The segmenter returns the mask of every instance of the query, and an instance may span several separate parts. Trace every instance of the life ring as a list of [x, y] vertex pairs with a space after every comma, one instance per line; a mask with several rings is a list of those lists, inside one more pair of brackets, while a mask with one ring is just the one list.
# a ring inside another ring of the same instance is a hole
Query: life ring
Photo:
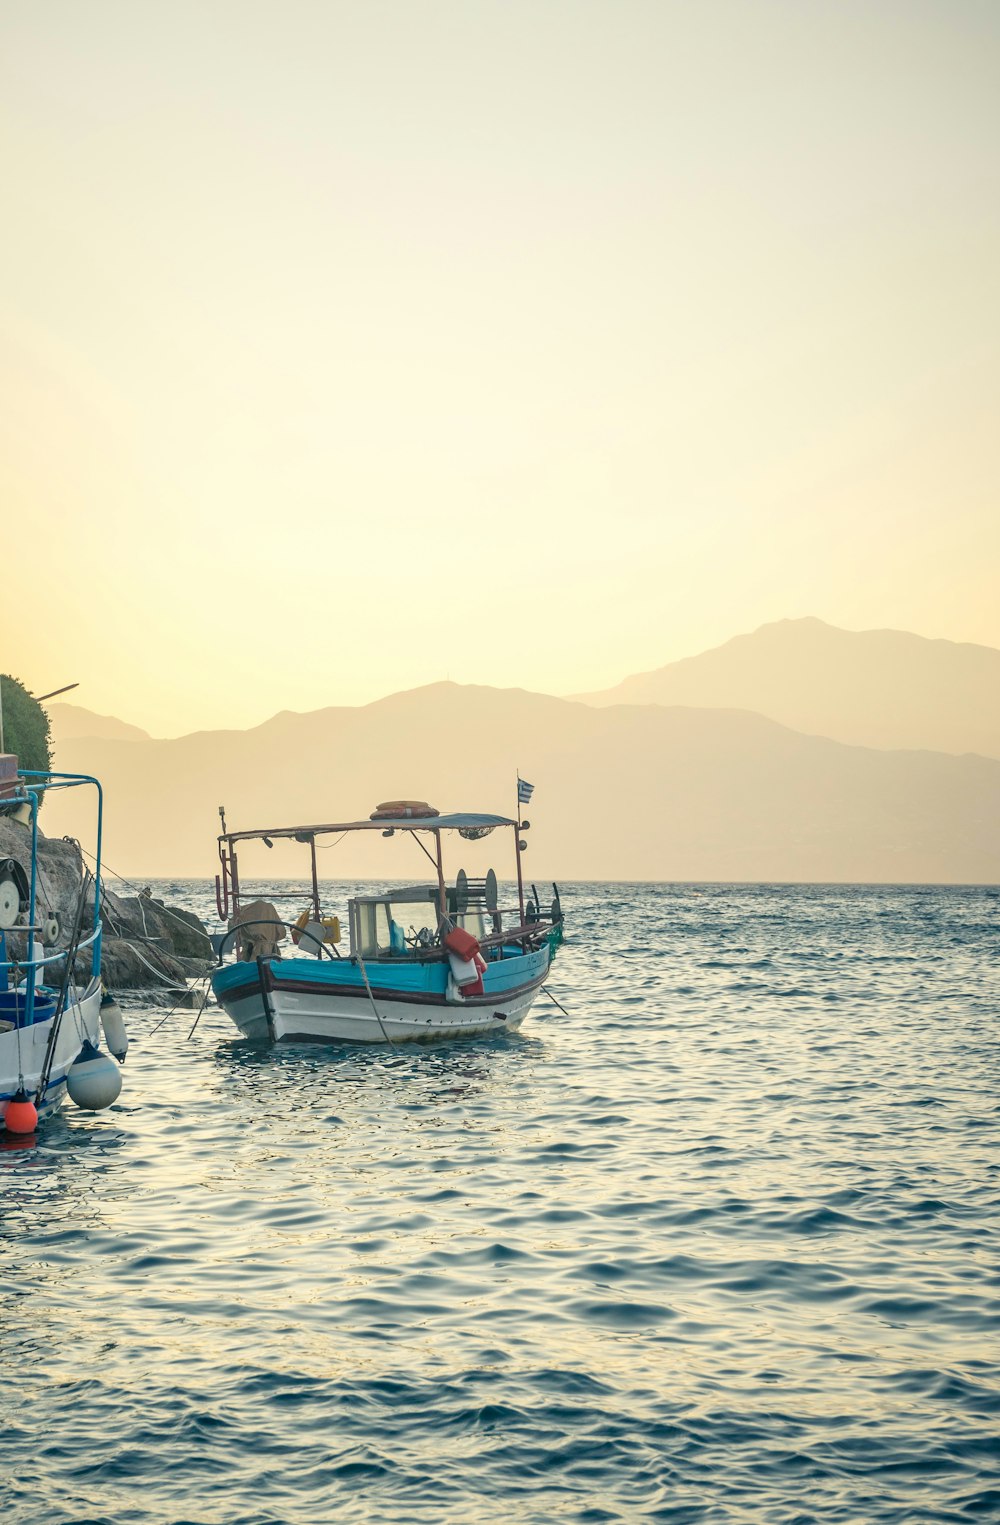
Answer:
[[425, 801], [403, 800], [394, 800], [379, 804], [369, 818], [375, 820], [437, 817], [440, 812]]

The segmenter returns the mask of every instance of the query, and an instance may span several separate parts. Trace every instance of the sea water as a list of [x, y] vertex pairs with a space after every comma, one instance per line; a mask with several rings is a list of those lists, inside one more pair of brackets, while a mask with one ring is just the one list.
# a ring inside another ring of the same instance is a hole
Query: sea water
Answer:
[[[67, 1109], [31, 1146], [0, 1151], [0, 1460], [4, 1525], [355, 1522], [963, 1522], [1000, 1517], [997, 1093], [999, 892], [986, 889], [636, 885], [564, 886], [568, 936], [550, 982], [566, 1013], [541, 999], [520, 1035], [404, 1049], [250, 1046], [211, 1005], [189, 1039], [194, 1012], [180, 1011], [154, 1033], [164, 1005], [124, 998], [132, 1041], [120, 1104], [101, 1116]], [[169, 884], [156, 892], [208, 911], [207, 885]], [[347, 888], [328, 887], [329, 909], [343, 913]]]

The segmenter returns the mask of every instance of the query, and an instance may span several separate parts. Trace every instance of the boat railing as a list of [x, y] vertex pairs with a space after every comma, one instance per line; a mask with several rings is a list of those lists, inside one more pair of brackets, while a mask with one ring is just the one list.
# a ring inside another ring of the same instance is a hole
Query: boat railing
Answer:
[[499, 932], [495, 932], [478, 939], [481, 949], [520, 944], [527, 950], [527, 945], [533, 943], [541, 943], [554, 926], [552, 921], [546, 919], [527, 923], [522, 923], [510, 926]]
[[[11, 990], [10, 978], [13, 973], [15, 983], [13, 988], [15, 993], [23, 984], [25, 993], [24, 1020], [16, 1025], [31, 1026], [34, 1015], [34, 998], [46, 981], [38, 978], [38, 972], [49, 966], [70, 960], [75, 965], [76, 957], [93, 947], [97, 958], [92, 960], [99, 970], [102, 929], [99, 927], [73, 946], [56, 950], [41, 958], [10, 956], [5, 944], [7, 932], [0, 935], [0, 992], [8, 994]], [[19, 935], [30, 936], [39, 929], [32, 927], [17, 927], [14, 931]], [[66, 974], [67, 979], [72, 979], [72, 968]]]
[[[281, 928], [290, 934], [298, 934], [297, 950], [299, 954], [305, 951], [321, 959], [324, 954], [333, 961], [344, 957], [333, 946], [297, 925], [277, 918], [264, 918], [239, 923], [217, 939], [216, 947], [218, 962], [222, 966], [228, 953], [234, 951], [242, 933], [253, 927]], [[529, 944], [540, 945], [555, 924], [547, 918], [529, 923], [522, 923], [477, 939], [482, 950], [520, 944], [527, 950]], [[424, 947], [409, 948], [406, 954], [389, 955], [389, 950], [380, 950], [376, 955], [365, 955], [369, 961], [377, 960], [382, 952], [393, 959], [410, 958], [420, 962], [441, 961], [448, 953], [441, 942]], [[266, 957], [282, 957], [275, 949]], [[500, 912], [491, 914], [512, 914], [517, 911], [516, 907], [507, 913]], [[302, 947], [307, 943], [313, 946], [307, 950]]]
[[[36, 988], [42, 983], [36, 976], [39, 970], [66, 958], [74, 964], [78, 952], [91, 949], [91, 979], [99, 978], [101, 962], [101, 865], [103, 822], [103, 790], [98, 778], [88, 775], [21, 768], [13, 788], [5, 789], [2, 803], [7, 806], [27, 805], [30, 813], [31, 866], [26, 925], [6, 930], [26, 935], [28, 957], [9, 960], [5, 933], [0, 964], [8, 990], [10, 969], [14, 967], [25, 975], [25, 1004], [19, 1026], [30, 1026], [34, 1021]], [[38, 818], [40, 794], [83, 785], [93, 786], [97, 794], [97, 813], [93, 916], [91, 932], [86, 939], [75, 937], [66, 948], [35, 959], [33, 942], [37, 909], [38, 873]], [[67, 980], [73, 976], [71, 967], [66, 974]]]
[[[230, 928], [227, 932], [220, 936], [217, 943], [217, 954], [219, 965], [223, 963], [227, 952], [238, 942], [242, 933], [253, 927], [280, 927], [298, 939], [297, 946], [301, 949], [303, 943], [312, 944], [318, 958], [325, 952], [330, 959], [340, 959], [342, 955], [323, 940], [294, 923], [283, 921], [278, 918], [263, 918], [243, 921]], [[267, 956], [273, 957], [273, 953]]]

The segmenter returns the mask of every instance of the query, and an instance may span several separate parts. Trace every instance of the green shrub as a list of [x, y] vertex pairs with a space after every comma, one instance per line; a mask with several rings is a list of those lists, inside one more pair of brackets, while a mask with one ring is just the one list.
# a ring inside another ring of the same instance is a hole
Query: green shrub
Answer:
[[48, 714], [18, 680], [7, 674], [0, 674], [0, 696], [2, 704], [3, 751], [16, 754], [21, 768], [48, 772], [51, 764], [50, 725]]

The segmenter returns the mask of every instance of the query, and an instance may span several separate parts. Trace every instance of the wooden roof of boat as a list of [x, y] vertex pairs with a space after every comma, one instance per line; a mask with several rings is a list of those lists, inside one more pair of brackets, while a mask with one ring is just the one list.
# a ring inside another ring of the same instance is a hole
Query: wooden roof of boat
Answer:
[[470, 830], [485, 831], [500, 827], [514, 828], [518, 824], [514, 819], [497, 815], [476, 813], [458, 813], [444, 815], [420, 817], [384, 817], [359, 821], [223, 832], [218, 839], [231, 842], [265, 838], [307, 841], [316, 836], [354, 831], [385, 831], [390, 829], [410, 831], [455, 831]]

